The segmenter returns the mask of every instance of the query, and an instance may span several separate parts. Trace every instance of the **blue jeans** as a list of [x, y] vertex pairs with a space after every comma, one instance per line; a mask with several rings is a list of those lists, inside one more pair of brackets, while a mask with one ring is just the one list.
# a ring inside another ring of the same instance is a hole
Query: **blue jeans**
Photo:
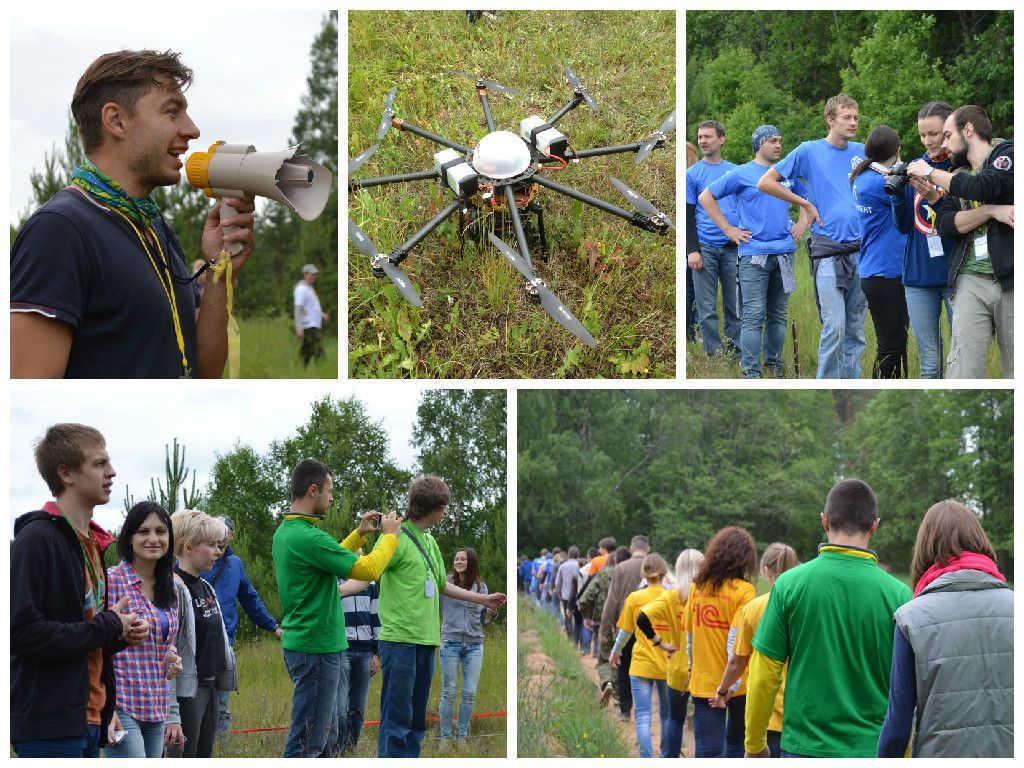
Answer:
[[418, 757], [426, 728], [426, 711], [434, 669], [435, 646], [385, 641], [379, 641], [378, 645], [382, 668], [381, 719], [378, 737], [378, 757]]
[[709, 356], [718, 352], [722, 345], [719, 331], [717, 311], [718, 287], [721, 283], [725, 335], [734, 347], [739, 348], [740, 334], [740, 320], [737, 303], [737, 246], [731, 243], [724, 246], [716, 246], [700, 243], [699, 247], [703, 265], [702, 270], [692, 270], [696, 304], [696, 312], [705, 350]]
[[652, 690], [657, 689], [660, 726], [660, 735], [659, 756], [666, 756], [668, 745], [668, 734], [669, 706], [666, 680], [657, 680], [630, 675], [629, 677], [635, 712], [636, 736], [640, 758], [653, 758], [651, 726], [652, 716]]
[[483, 642], [467, 643], [451, 641], [441, 641], [440, 658], [442, 681], [442, 689], [439, 712], [440, 718], [440, 734], [442, 739], [452, 738], [452, 722], [460, 666], [462, 671], [462, 691], [458, 714], [458, 721], [454, 738], [463, 739], [467, 737], [483, 660]]
[[731, 698], [724, 709], [710, 708], [709, 699], [694, 697], [694, 719], [695, 757], [717, 758], [721, 757], [742, 758], [744, 754], [745, 716], [745, 695]]
[[810, 758], [810, 756], [802, 755], [794, 753], [789, 752], [785, 750], [781, 750], [781, 758]]
[[18, 758], [31, 758], [35, 757], [54, 758], [99, 758], [100, 725], [87, 725], [87, 734], [81, 736], [49, 739], [38, 739], [13, 742], [12, 746]]
[[354, 650], [350, 648], [340, 653], [340, 672], [337, 693], [335, 718], [323, 756], [330, 757], [347, 754], [356, 748], [363, 723], [364, 713], [368, 699], [371, 676], [370, 672], [373, 655], [371, 651]]
[[218, 736], [227, 735], [231, 729], [230, 700], [230, 691], [225, 690], [223, 691], [217, 691], [217, 707], [218, 711], [217, 730]]
[[284, 757], [318, 757], [323, 753], [328, 740], [331, 724], [335, 717], [338, 683], [341, 663], [340, 652], [317, 654], [299, 652], [283, 649], [286, 670], [294, 685], [290, 730], [284, 751]]
[[781, 731], [767, 730], [766, 735], [767, 746], [769, 750], [770, 757], [775, 758], [781, 758]]
[[952, 310], [949, 299], [951, 291], [950, 287], [914, 287], [905, 285], [904, 289], [911, 326], [915, 337], [920, 359], [920, 378], [943, 378], [944, 356], [941, 333], [941, 309], [945, 304], [950, 333], [952, 326]]
[[779, 262], [780, 258], [787, 259], [792, 269], [795, 254], [768, 255], [764, 268], [754, 265], [750, 257], [740, 258], [739, 272], [743, 302], [743, 313], [740, 340], [741, 357], [740, 370], [746, 378], [757, 378], [762, 374], [761, 358], [763, 350], [765, 372], [781, 374], [783, 367], [782, 355], [786, 331], [786, 316], [789, 297], [784, 290]]
[[164, 729], [164, 722], [148, 722], [133, 719], [118, 707], [117, 715], [126, 734], [122, 741], [117, 745], [108, 744], [104, 749], [104, 755], [108, 758], [160, 758], [163, 753]]
[[[820, 337], [817, 378], [860, 378], [861, 358], [866, 345], [864, 327], [867, 311], [867, 301], [860, 285], [859, 273], [855, 272], [851, 286], [845, 290], [837, 289], [834, 261], [830, 256], [820, 259], [816, 279], [816, 286], [823, 324]], [[850, 256], [856, 264], [859, 260], [859, 252], [853, 252]]]
[[679, 757], [681, 752], [687, 705], [689, 698], [689, 693], [685, 691], [679, 691], [668, 687], [669, 717], [665, 730], [666, 752], [661, 756], [670, 758]]

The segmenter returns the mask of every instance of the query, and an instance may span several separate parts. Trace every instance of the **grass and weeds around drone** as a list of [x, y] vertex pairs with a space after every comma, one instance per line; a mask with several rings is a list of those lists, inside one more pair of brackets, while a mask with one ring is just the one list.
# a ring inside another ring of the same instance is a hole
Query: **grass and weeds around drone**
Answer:
[[[532, 253], [538, 274], [600, 343], [591, 351], [525, 297], [523, 280], [491, 246], [461, 245], [455, 216], [426, 238], [402, 265], [424, 299], [420, 309], [403, 300], [388, 281], [372, 277], [366, 257], [349, 248], [349, 375], [355, 377], [538, 378], [672, 377], [675, 373], [675, 236], [661, 237], [548, 190], [540, 190], [551, 259]], [[561, 71], [570, 65], [601, 106], [599, 115], [581, 105], [558, 122], [575, 149], [645, 140], [674, 107], [675, 14], [671, 12], [502, 12], [497, 22], [468, 23], [462, 11], [440, 12], [354, 12], [349, 14], [349, 157], [374, 144], [384, 95], [397, 84], [396, 116], [455, 141], [473, 145], [487, 133], [473, 84], [444, 70], [455, 69], [490, 78], [521, 92], [512, 101], [497, 93], [489, 96], [497, 129], [517, 130], [520, 119], [534, 113], [549, 117], [572, 96]], [[675, 218], [675, 135], [665, 149], [656, 150], [638, 167], [632, 153], [586, 159], [550, 176], [553, 180], [629, 209], [607, 179], [615, 176]], [[427, 222], [450, 199], [433, 180], [367, 189], [349, 196], [349, 214], [382, 252], [389, 252]], [[393, 128], [356, 178], [429, 170], [438, 145]]]

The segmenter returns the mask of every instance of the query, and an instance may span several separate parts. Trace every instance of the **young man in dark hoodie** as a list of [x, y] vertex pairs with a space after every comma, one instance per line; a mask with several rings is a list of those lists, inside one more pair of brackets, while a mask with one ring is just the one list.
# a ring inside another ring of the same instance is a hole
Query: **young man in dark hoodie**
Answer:
[[107, 731], [116, 703], [111, 655], [131, 644], [143, 643], [149, 631], [148, 623], [126, 609], [128, 597], [108, 606], [103, 552], [114, 539], [92, 519], [95, 506], [109, 503], [114, 474], [103, 436], [93, 428], [77, 424], [58, 424], [50, 427], [34, 449], [38, 469], [56, 499], [16, 519], [11, 558], [11, 743], [18, 757], [96, 757], [107, 741]]

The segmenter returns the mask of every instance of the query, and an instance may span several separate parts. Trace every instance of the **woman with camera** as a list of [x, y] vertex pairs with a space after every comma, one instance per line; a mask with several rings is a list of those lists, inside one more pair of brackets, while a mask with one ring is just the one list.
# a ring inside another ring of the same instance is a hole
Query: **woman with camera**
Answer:
[[[891, 202], [897, 229], [907, 236], [903, 260], [903, 283], [908, 311], [920, 358], [920, 374], [922, 378], [942, 378], [944, 357], [941, 333], [941, 309], [945, 304], [948, 327], [952, 324], [951, 291], [947, 283], [947, 259], [954, 245], [952, 241], [940, 238], [935, 229], [936, 219], [934, 208], [942, 193], [927, 181], [911, 178], [900, 194], [893, 196]], [[918, 132], [925, 149], [922, 159], [935, 168], [950, 171], [952, 160], [942, 147], [944, 122], [954, 109], [945, 102], [933, 101], [923, 105], [918, 114]]]
[[876, 335], [877, 352], [872, 378], [906, 378], [909, 316], [902, 280], [906, 237], [895, 226], [889, 195], [906, 183], [907, 175], [890, 175], [894, 165], [899, 161], [900, 140], [895, 130], [885, 125], [879, 125], [871, 131], [864, 146], [866, 157], [853, 171], [850, 182], [856, 207], [860, 215], [862, 231], [859, 268], [861, 287], [866, 297]]

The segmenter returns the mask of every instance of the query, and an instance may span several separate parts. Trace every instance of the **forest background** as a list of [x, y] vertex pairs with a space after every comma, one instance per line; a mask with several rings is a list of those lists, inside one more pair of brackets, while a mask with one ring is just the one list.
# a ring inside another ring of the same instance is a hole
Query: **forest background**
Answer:
[[723, 157], [738, 164], [751, 160], [749, 137], [757, 126], [770, 122], [780, 128], [787, 152], [806, 140], [821, 138], [827, 131], [823, 114], [824, 101], [842, 91], [860, 103], [859, 141], [863, 141], [872, 128], [884, 122], [900, 134], [905, 157], [918, 157], [923, 151], [917, 133], [917, 110], [926, 102], [942, 99], [955, 107], [972, 102], [988, 111], [996, 137], [1013, 137], [1013, 10], [886, 11], [827, 11], [686, 11], [686, 137], [693, 142], [698, 122], [714, 118], [724, 123], [732, 139], [723, 146]]
[[518, 405], [518, 553], [534, 556], [541, 547], [578, 545], [583, 551], [608, 534], [625, 544], [635, 534], [647, 534], [654, 549], [672, 562], [679, 551], [690, 546], [702, 551], [719, 528], [736, 524], [750, 530], [760, 549], [774, 540], [792, 544], [803, 561], [813, 557], [824, 536], [819, 518], [828, 491], [838, 479], [855, 477], [866, 481], [877, 494], [881, 524], [871, 543], [883, 562], [899, 573], [908, 570], [917, 529], [926, 510], [941, 499], [958, 498], [977, 514], [997, 552], [1001, 571], [1013, 572], [1013, 394], [1011, 390], [857, 391], [788, 390], [750, 391], [551, 391], [520, 391]]

